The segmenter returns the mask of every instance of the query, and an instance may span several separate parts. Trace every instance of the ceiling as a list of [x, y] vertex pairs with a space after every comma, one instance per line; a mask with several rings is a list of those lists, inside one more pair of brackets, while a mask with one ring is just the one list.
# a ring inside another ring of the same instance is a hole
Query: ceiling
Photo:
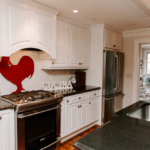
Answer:
[[[36, 1], [44, 4], [54, 8], [60, 10], [60, 15], [65, 17], [79, 22], [88, 25], [95, 25], [103, 23], [105, 23], [111, 26], [121, 30], [123, 31], [128, 30], [136, 29], [145, 28], [150, 25], [150, 9], [144, 5], [141, 1], [142, 0], [34, 0]], [[75, 9], [79, 10], [79, 12], [75, 14], [73, 11]], [[130, 26], [130, 24], [136, 24], [136, 26]], [[93, 21], [95, 20], [92, 19], [97, 18], [98, 20]], [[146, 0], [149, 1], [150, 1], [150, 0]]]

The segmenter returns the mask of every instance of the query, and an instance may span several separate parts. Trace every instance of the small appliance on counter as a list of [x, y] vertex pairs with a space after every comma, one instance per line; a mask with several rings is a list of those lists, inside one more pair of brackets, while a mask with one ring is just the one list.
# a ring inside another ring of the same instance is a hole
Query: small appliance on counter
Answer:
[[76, 73], [75, 71], [76, 85], [76, 89], [81, 89], [85, 87], [86, 83], [86, 73], [85, 72], [77, 71]]

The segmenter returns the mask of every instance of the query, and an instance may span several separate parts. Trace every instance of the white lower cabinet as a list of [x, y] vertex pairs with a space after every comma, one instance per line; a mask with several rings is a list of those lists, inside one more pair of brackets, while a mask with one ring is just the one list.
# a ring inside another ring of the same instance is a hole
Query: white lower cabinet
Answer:
[[87, 99], [86, 101], [82, 101], [79, 106], [80, 106], [79, 113], [79, 119], [80, 119], [79, 123], [79, 127], [81, 128], [87, 125], [88, 125], [89, 119], [88, 120], [89, 115], [89, 111], [87, 110], [89, 110], [89, 106], [87, 105], [89, 105], [89, 101]]
[[100, 109], [99, 102], [100, 99], [99, 94], [99, 90], [95, 90], [97, 91], [88, 92], [67, 97], [64, 98], [61, 104], [62, 105], [61, 112], [61, 137], [63, 138], [68, 136], [69, 135], [70, 135], [76, 131], [89, 125], [99, 120], [99, 107]]
[[90, 98], [89, 105], [89, 123], [91, 123], [98, 120], [99, 116], [99, 97], [91, 99]]
[[77, 130], [78, 130], [79, 126], [79, 103], [76, 103], [68, 105], [68, 132], [69, 134]]
[[67, 118], [66, 110], [67, 112], [66, 104], [66, 100], [65, 97], [61, 103], [61, 107], [62, 105], [61, 110], [61, 137], [63, 137], [67, 135], [67, 120], [66, 122]]
[[12, 109], [8, 109], [6, 110], [1, 110], [0, 113], [0, 150], [15, 150], [15, 142], [14, 127], [14, 110]]

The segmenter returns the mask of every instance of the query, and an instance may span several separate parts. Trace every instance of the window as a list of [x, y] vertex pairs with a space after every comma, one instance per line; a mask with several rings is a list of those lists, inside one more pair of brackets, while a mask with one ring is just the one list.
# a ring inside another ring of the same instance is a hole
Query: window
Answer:
[[147, 74], [150, 74], [150, 53], [147, 53], [146, 57], [147, 63], [146, 62], [147, 66]]

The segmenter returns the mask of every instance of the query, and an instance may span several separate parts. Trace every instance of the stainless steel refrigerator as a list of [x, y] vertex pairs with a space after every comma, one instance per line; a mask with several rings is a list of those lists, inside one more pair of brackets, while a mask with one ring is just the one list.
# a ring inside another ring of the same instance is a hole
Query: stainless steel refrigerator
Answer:
[[113, 116], [112, 115], [116, 112], [122, 109], [122, 105], [123, 103], [122, 99], [123, 95], [123, 75], [124, 57], [124, 53], [120, 52], [104, 50], [103, 53], [103, 96], [102, 103], [103, 107], [102, 114], [102, 122], [105, 123], [111, 120], [112, 120]]

